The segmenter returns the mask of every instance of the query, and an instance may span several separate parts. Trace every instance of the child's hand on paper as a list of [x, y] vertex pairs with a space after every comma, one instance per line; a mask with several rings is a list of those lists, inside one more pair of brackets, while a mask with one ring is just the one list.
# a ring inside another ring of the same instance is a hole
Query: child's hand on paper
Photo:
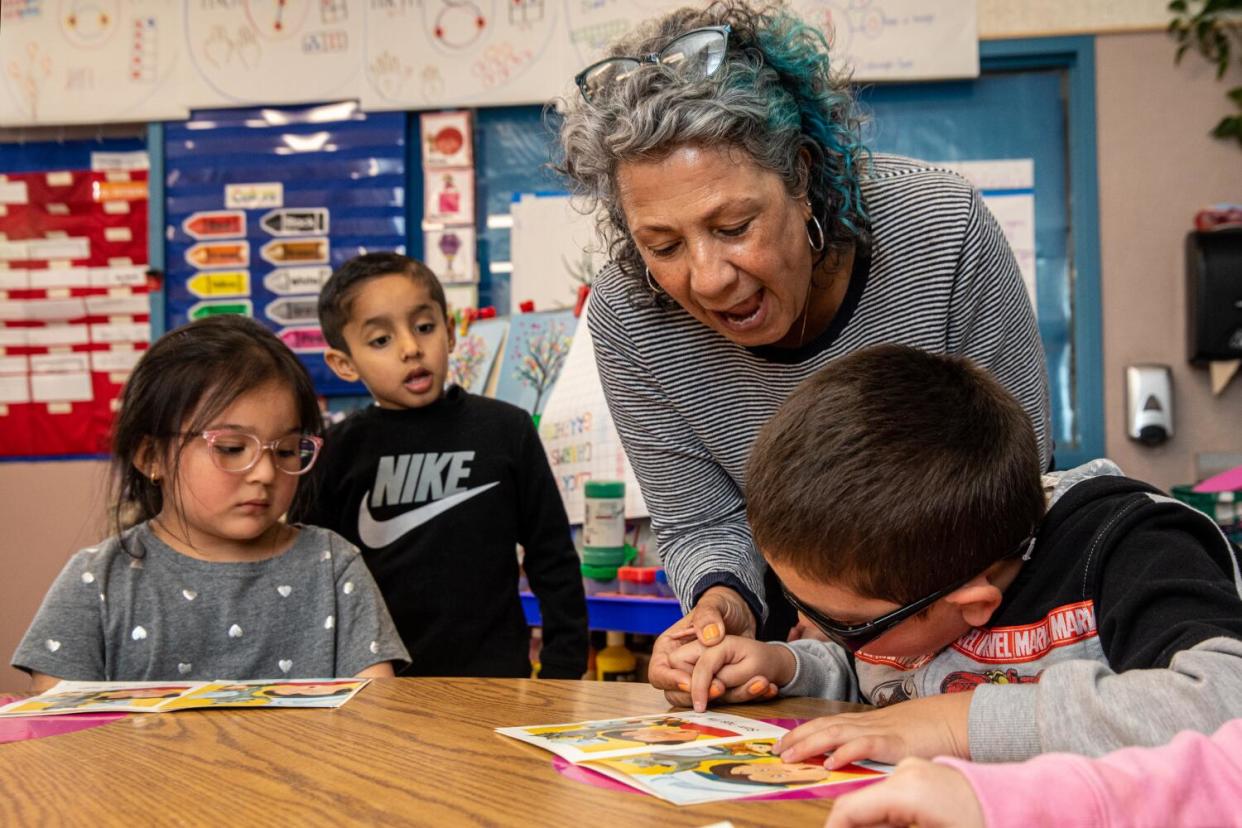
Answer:
[[761, 642], [742, 636], [726, 636], [720, 643], [707, 647], [696, 640], [689, 641], [669, 654], [670, 665], [691, 676], [689, 684], [678, 688], [689, 693], [694, 710], [701, 712], [712, 702], [731, 690], [730, 700], [744, 702], [776, 696], [779, 687], [792, 679], [796, 666], [793, 654], [783, 646]]
[[780, 739], [775, 747], [783, 762], [797, 762], [826, 753], [832, 753], [824, 766], [835, 769], [864, 758], [894, 764], [909, 756], [930, 757], [948, 755], [969, 759], [968, 732], [968, 714], [973, 693], [968, 691], [940, 695], [906, 701], [876, 710], [859, 713], [847, 713], [818, 718], [799, 726]]
[[879, 825], [917, 825], [921, 828], [983, 828], [984, 820], [978, 799], [966, 777], [953, 768], [921, 759], [911, 758], [902, 761], [888, 779], [838, 798], [834, 803], [824, 828], [860, 828]]

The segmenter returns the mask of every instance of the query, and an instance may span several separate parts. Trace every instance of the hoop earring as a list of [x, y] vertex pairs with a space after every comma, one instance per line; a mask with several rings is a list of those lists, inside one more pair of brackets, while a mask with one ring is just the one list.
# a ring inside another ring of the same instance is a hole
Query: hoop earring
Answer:
[[664, 292], [662, 288], [655, 282], [648, 267], [644, 267], [646, 282], [649, 288], [654, 294], [658, 295]]
[[150, 476], [150, 481], [153, 486], [159, 486], [160, 478], [157, 472], [152, 472]]
[[[826, 236], [823, 228], [820, 222], [816, 216], [812, 214], [807, 225], [807, 232], [808, 240], [811, 250], [816, 253], [823, 251], [826, 244]], [[813, 225], [818, 236], [818, 244], [810, 231]]]

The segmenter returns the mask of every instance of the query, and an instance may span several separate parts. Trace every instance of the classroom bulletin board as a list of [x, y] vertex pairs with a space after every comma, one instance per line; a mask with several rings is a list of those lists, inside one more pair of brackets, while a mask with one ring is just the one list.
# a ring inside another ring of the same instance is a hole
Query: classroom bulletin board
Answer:
[[39, 455], [73, 456], [105, 452], [114, 411], [123, 383], [150, 340], [147, 257], [148, 253], [148, 154], [139, 140], [113, 141], [78, 141], [46, 145], [0, 145], [0, 457]]
[[166, 297], [169, 328], [218, 313], [242, 313], [265, 323], [302, 359], [321, 394], [365, 394], [361, 385], [340, 381], [321, 359], [326, 346], [317, 320], [318, 293], [334, 268], [356, 255], [370, 251], [406, 250], [406, 115], [399, 113], [364, 114], [353, 102], [317, 106], [199, 111], [187, 122], [168, 126], [165, 140]]

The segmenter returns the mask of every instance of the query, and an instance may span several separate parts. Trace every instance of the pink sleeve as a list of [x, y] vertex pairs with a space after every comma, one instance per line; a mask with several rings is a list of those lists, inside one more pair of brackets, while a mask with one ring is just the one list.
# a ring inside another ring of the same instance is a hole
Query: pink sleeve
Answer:
[[944, 757], [934, 760], [959, 770], [969, 780], [979, 800], [987, 826], [1030, 825], [1187, 825], [1242, 826], [1242, 718], [1224, 724], [1213, 736], [1187, 731], [1180, 733], [1167, 745], [1156, 748], [1125, 748], [1095, 760], [1071, 754], [1047, 754], [1019, 764], [980, 764]]

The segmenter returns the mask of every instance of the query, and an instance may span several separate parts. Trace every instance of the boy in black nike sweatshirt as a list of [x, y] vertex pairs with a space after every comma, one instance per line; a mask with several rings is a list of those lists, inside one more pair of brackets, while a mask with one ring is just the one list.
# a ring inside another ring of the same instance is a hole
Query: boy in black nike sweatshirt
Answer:
[[583, 587], [566, 514], [539, 437], [527, 412], [503, 402], [473, 395], [454, 385], [445, 390], [448, 358], [456, 340], [446, 317], [444, 290], [433, 273], [420, 263], [395, 253], [372, 253], [353, 258], [336, 271], [321, 291], [318, 316], [329, 347], [324, 360], [341, 379], [364, 382], [377, 404], [355, 413], [327, 433], [322, 454], [291, 513], [291, 519], [332, 529], [358, 545], [380, 588], [412, 660], [404, 675], [529, 677], [528, 629], [518, 595], [517, 543], [525, 549], [524, 569], [539, 601], [544, 625], [540, 677], [580, 679], [587, 666], [587, 619]]

